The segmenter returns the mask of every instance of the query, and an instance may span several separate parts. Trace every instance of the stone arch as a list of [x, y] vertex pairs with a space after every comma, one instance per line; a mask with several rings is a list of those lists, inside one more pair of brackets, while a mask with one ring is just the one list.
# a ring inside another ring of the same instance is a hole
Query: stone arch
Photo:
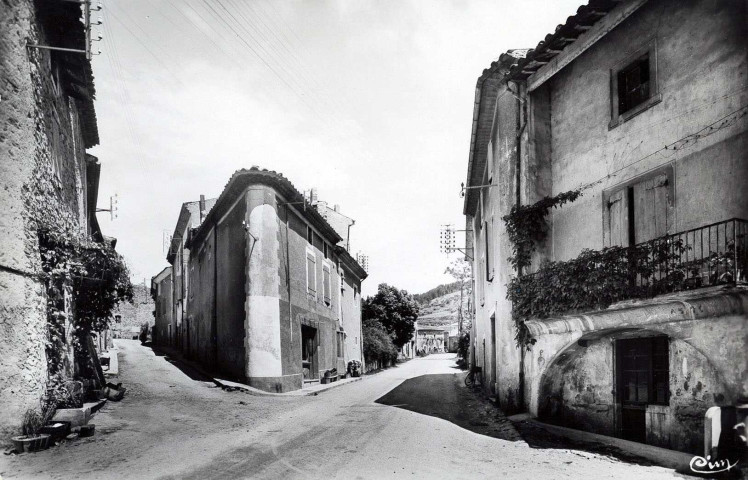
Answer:
[[[674, 324], [659, 324], [629, 328], [613, 328], [566, 337], [565, 345], [545, 361], [536, 384], [536, 412], [539, 418], [571, 427], [608, 435], [616, 435], [617, 411], [614, 344], [617, 339], [667, 335], [669, 339], [669, 384], [670, 392], [667, 423], [678, 427], [670, 429], [662, 441], [662, 446], [670, 446], [689, 451], [698, 450], [703, 430], [703, 415], [710, 406], [730, 404], [736, 400], [737, 393], [723, 374], [723, 369], [712, 360], [686, 323], [691, 322], [678, 322]], [[538, 342], [541, 347], [551, 342]]]

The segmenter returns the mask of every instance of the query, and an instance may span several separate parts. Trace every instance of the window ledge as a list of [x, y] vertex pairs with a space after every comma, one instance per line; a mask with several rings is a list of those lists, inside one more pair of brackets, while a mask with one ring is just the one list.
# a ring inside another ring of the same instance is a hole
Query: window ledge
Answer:
[[642, 103], [630, 110], [620, 115], [616, 118], [611, 120], [608, 127], [610, 131], [615, 128], [648, 109], [656, 105], [662, 101], [662, 93], [657, 93]]

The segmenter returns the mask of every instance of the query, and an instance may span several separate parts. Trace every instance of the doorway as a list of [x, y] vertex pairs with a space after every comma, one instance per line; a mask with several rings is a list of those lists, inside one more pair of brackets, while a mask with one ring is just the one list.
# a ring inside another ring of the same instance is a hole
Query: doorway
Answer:
[[318, 378], [317, 354], [318, 352], [318, 337], [316, 328], [305, 325], [301, 325], [302, 357], [302, 365], [303, 381], [311, 381]]
[[617, 388], [621, 411], [619, 433], [622, 438], [629, 440], [646, 443], [646, 411], [648, 405], [669, 405], [669, 342], [667, 337], [652, 337], [617, 340], [616, 344]]

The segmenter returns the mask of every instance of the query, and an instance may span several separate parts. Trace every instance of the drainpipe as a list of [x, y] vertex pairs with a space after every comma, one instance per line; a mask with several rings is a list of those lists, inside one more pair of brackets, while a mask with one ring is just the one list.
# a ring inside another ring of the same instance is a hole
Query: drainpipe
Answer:
[[[516, 93], [511, 91], [508, 83], [507, 88], [513, 95], [516, 99], [516, 127], [517, 131], [516, 138], [516, 173], [515, 200], [517, 206], [521, 205], [521, 173], [522, 137], [525, 128], [527, 124], [526, 117], [526, 102], [521, 97], [522, 93], [518, 83], [513, 82], [517, 91]], [[520, 352], [519, 379], [518, 405], [521, 410], [525, 408], [525, 373], [524, 373], [526, 349], [524, 345], [520, 345]], [[521, 265], [518, 269], [518, 276], [522, 276], [523, 270]]]
[[[290, 221], [288, 203], [285, 203], [285, 215], [286, 251], [286, 279], [288, 298], [289, 327], [291, 346], [293, 349], [292, 307], [291, 298], [290, 267], [290, 258], [289, 235], [289, 230], [288, 225]], [[304, 262], [306, 262], [306, 253]], [[302, 379], [302, 388], [303, 386], [303, 377]]]

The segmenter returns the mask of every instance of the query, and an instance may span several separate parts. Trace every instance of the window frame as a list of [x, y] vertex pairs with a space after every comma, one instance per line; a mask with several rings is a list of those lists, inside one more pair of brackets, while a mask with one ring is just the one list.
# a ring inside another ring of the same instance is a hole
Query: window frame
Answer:
[[[627, 180], [604, 190], [602, 196], [602, 219], [603, 223], [602, 228], [603, 237], [602, 239], [604, 247], [612, 246], [610, 227], [610, 213], [609, 206], [610, 198], [622, 190], [627, 190], [638, 184], [663, 175], [667, 176], [668, 202], [667, 206], [668, 210], [668, 216], [674, 220], [676, 204], [675, 202], [676, 194], [674, 171], [673, 163], [671, 163], [661, 166], [642, 174], [634, 176]], [[631, 243], [631, 238], [629, 238], [629, 247], [637, 243]], [[672, 233], [671, 229], [668, 233]], [[628, 207], [633, 209], [633, 206]]]
[[[610, 103], [611, 119], [608, 126], [609, 130], [615, 128], [662, 101], [662, 95], [659, 88], [658, 75], [657, 49], [656, 40], [652, 40], [614, 65], [610, 70]], [[648, 55], [649, 69], [649, 97], [637, 105], [622, 113], [619, 112], [618, 75], [646, 55]]]

